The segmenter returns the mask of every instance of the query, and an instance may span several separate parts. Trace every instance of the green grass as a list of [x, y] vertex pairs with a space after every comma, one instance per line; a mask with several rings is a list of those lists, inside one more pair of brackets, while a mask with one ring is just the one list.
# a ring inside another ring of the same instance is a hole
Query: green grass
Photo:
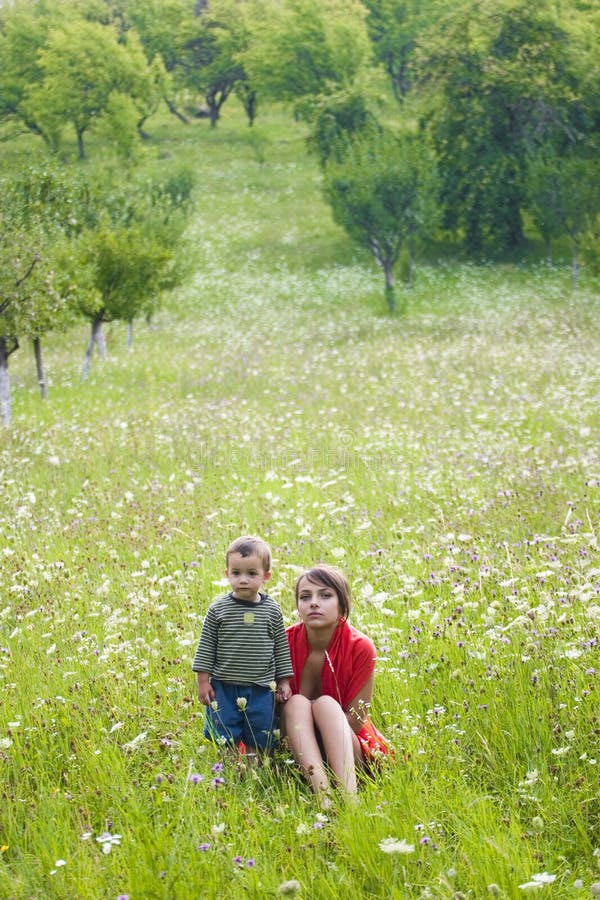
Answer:
[[[320, 196], [318, 168], [305, 153], [303, 129], [278, 112], [259, 120], [265, 159], [260, 163], [239, 110], [233, 104], [216, 130], [161, 120], [154, 129], [148, 166], [188, 159], [199, 176], [198, 210], [185, 243], [194, 276], [166, 301], [150, 328], [139, 322], [130, 352], [121, 324], [108, 327], [108, 360], [94, 363], [87, 383], [79, 381], [87, 334], [83, 326], [45, 341], [51, 398], [39, 399], [32, 358], [25, 347], [11, 359], [15, 425], [0, 436], [2, 562], [0, 586], [0, 899], [42, 899], [275, 897], [282, 882], [297, 881], [305, 898], [520, 898], [536, 874], [556, 876], [540, 895], [586, 898], [600, 881], [600, 836], [598, 673], [600, 477], [598, 297], [589, 281], [574, 295], [568, 267], [423, 263], [400, 317], [385, 314], [381, 275], [334, 224]], [[213, 785], [218, 752], [205, 744], [190, 664], [205, 608], [221, 589], [224, 549], [231, 538], [247, 531], [263, 534], [274, 550], [273, 592], [293, 622], [293, 586], [299, 568], [320, 560], [344, 565], [354, 588], [353, 622], [374, 637], [379, 653], [374, 715], [396, 747], [396, 761], [363, 785], [357, 807], [338, 802], [326, 818], [282, 753], [271, 768], [243, 773], [225, 759], [222, 785]], [[386, 837], [408, 842], [410, 853], [385, 853], [379, 845]], [[99, 839], [106, 832], [122, 836], [106, 854]], [[99, 149], [89, 140], [90, 167]]]

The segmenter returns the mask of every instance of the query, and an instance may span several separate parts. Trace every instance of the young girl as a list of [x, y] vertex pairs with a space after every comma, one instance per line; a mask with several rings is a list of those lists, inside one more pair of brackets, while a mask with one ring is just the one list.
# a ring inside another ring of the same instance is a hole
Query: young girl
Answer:
[[349, 795], [357, 793], [357, 767], [362, 767], [371, 760], [388, 752], [385, 740], [373, 726], [367, 714], [373, 691], [376, 650], [370, 639], [348, 623], [350, 608], [350, 588], [346, 577], [342, 571], [333, 566], [318, 565], [302, 574], [296, 583], [296, 605], [301, 622], [287, 628], [287, 634], [294, 673], [290, 683], [292, 695], [283, 707], [281, 723], [296, 762], [301, 766], [314, 792], [327, 792], [329, 788], [328, 772], [333, 774], [339, 787]]

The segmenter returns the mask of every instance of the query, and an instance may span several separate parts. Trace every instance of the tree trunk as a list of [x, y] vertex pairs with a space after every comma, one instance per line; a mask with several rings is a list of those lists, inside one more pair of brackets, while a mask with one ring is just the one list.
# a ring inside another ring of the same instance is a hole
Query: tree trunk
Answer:
[[190, 124], [189, 119], [178, 110], [172, 101], [165, 97], [164, 99], [167, 106], [170, 112], [184, 124], [188, 125]]
[[145, 116], [138, 120], [136, 127], [139, 136], [142, 141], [148, 141], [152, 138], [149, 133], [145, 131], [144, 126], [149, 116]]
[[106, 342], [103, 327], [103, 322], [101, 318], [97, 323], [97, 324], [94, 330], [94, 340], [101, 358], [102, 360], [106, 360], [107, 356]]
[[414, 269], [414, 250], [412, 240], [408, 240], [408, 263], [407, 286], [409, 289], [413, 287]]
[[389, 259], [383, 260], [383, 266], [385, 278], [385, 296], [389, 312], [393, 313], [396, 309], [395, 288], [393, 273], [393, 262]]
[[8, 352], [6, 339], [3, 335], [0, 339], [0, 413], [3, 424], [7, 426], [11, 424], [11, 404], [10, 381], [8, 365]]
[[242, 101], [248, 120], [248, 126], [252, 126], [256, 117], [257, 107], [257, 96], [255, 90], [249, 90], [242, 94]]
[[133, 338], [133, 322], [129, 321], [127, 324], [127, 333], [126, 344], [129, 350], [132, 348]]
[[104, 360], [106, 353], [104, 339], [102, 332], [102, 317], [92, 319], [90, 337], [85, 356], [82, 374], [82, 380], [85, 381], [89, 374], [93, 353], [94, 345], [97, 345], [100, 354]]
[[578, 247], [574, 242], [573, 246], [572, 263], [572, 277], [573, 289], [577, 291], [578, 285], [578, 275], [579, 271], [578, 254]]
[[41, 392], [42, 399], [46, 399], [48, 394], [47, 382], [44, 369], [42, 352], [41, 341], [39, 337], [33, 338], [33, 348], [36, 365], [37, 377]]
[[83, 137], [83, 130], [77, 129], [77, 136], [78, 156], [79, 160], [83, 160], [85, 157]]

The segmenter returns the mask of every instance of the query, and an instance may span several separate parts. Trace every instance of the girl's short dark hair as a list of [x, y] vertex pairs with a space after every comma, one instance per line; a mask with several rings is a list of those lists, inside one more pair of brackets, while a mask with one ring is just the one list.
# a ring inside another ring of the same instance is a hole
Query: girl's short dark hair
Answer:
[[337, 567], [324, 564], [320, 564], [309, 569], [302, 573], [297, 580], [295, 589], [296, 605], [298, 605], [299, 589], [300, 582], [304, 577], [311, 583], [325, 586], [334, 590], [338, 598], [341, 613], [343, 618], [346, 619], [350, 616], [351, 600], [351, 595], [350, 586], [347, 577], [343, 571]]

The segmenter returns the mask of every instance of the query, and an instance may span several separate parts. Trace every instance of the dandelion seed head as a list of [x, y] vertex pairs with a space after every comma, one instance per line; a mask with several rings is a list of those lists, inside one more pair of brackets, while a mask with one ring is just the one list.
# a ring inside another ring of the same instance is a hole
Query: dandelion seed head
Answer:
[[282, 895], [290, 895], [292, 896], [297, 893], [301, 890], [301, 885], [299, 881], [293, 879], [281, 883], [278, 888], [278, 893]]

